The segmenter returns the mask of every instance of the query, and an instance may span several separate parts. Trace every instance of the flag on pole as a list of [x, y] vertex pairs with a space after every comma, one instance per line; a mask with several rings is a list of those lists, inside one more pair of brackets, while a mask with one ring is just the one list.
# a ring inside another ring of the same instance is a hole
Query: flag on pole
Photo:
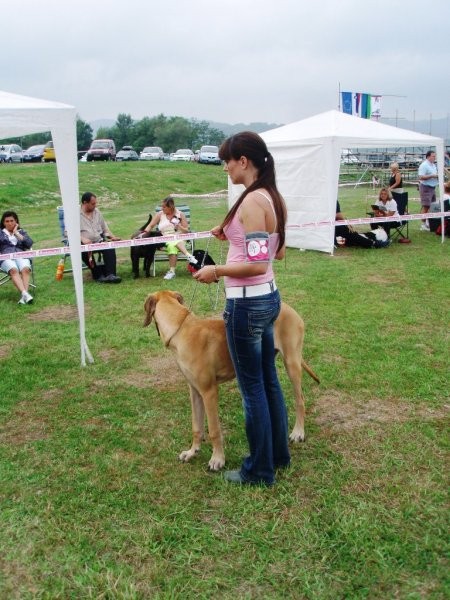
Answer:
[[376, 96], [368, 94], [356, 92], [341, 92], [342, 102], [342, 112], [353, 115], [358, 116], [362, 118], [378, 120], [381, 116], [381, 102], [382, 96]]

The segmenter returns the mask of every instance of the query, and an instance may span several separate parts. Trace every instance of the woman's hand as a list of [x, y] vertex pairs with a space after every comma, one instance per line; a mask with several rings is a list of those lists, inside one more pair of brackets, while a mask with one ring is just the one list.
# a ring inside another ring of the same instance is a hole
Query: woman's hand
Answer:
[[220, 225], [215, 227], [210, 231], [213, 236], [222, 241], [224, 241], [227, 239], [224, 233], [223, 229]]
[[198, 281], [202, 283], [206, 283], [208, 284], [219, 281], [216, 277], [216, 267], [208, 265], [203, 267], [199, 270], [197, 272], [193, 273], [193, 277]]

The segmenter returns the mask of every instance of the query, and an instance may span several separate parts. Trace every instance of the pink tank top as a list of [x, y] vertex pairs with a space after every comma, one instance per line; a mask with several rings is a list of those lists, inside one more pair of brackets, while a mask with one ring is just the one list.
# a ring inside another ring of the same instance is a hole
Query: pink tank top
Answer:
[[[224, 232], [229, 242], [229, 248], [227, 256], [227, 263], [241, 263], [246, 261], [245, 236], [245, 231], [243, 226], [239, 219], [239, 209], [229, 224], [224, 228]], [[270, 261], [266, 273], [259, 275], [248, 277], [232, 277], [228, 276], [224, 277], [225, 287], [248, 286], [256, 285], [272, 281], [274, 278], [272, 266], [272, 261], [276, 254], [279, 242], [279, 233], [271, 233], [269, 236], [269, 253]], [[264, 196], [270, 204], [274, 212], [272, 201], [266, 194], [258, 191], [258, 193]]]

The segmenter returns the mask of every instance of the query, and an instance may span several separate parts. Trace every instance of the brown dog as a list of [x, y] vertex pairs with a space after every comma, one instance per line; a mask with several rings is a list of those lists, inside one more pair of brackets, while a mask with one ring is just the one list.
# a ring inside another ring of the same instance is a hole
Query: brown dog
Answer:
[[[179, 456], [180, 460], [187, 462], [199, 451], [204, 435], [204, 419], [206, 410], [209, 434], [212, 443], [213, 451], [209, 464], [210, 469], [216, 471], [223, 467], [225, 463], [223, 443], [218, 411], [218, 384], [235, 378], [235, 371], [229, 354], [223, 319], [198, 318], [184, 306], [182, 295], [172, 291], [159, 291], [148, 296], [144, 306], [146, 314], [144, 328], [154, 320], [159, 334], [165, 346], [174, 352], [179, 367], [189, 384], [192, 412], [193, 441], [190, 449], [182, 452]], [[274, 327], [275, 347], [282, 355], [285, 367], [295, 391], [296, 405], [296, 422], [290, 437], [291, 441], [304, 441], [304, 430], [305, 407], [301, 386], [302, 368], [319, 383], [319, 379], [302, 358], [302, 351], [304, 332], [304, 323], [300, 316], [287, 304], [283, 303]]]

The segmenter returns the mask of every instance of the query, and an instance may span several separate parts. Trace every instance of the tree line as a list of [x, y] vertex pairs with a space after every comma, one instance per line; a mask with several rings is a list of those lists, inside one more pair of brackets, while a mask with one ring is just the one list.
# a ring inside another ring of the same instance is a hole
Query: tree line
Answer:
[[[105, 138], [113, 139], [118, 150], [125, 145], [131, 145], [138, 153], [146, 146], [159, 146], [166, 152], [173, 152], [180, 148], [198, 149], [203, 145], [220, 145], [225, 138], [223, 131], [210, 126], [207, 121], [202, 121], [175, 116], [169, 117], [162, 114], [154, 117], [145, 117], [139, 120], [133, 120], [130, 114], [120, 113], [112, 127], [100, 127], [96, 133], [95, 139]], [[77, 116], [76, 128], [77, 138], [77, 148], [80, 152], [88, 149], [95, 136], [91, 125]], [[33, 145], [44, 144], [52, 138], [50, 132], [46, 132], [2, 140], [2, 144], [13, 143], [19, 144], [25, 149]]]

